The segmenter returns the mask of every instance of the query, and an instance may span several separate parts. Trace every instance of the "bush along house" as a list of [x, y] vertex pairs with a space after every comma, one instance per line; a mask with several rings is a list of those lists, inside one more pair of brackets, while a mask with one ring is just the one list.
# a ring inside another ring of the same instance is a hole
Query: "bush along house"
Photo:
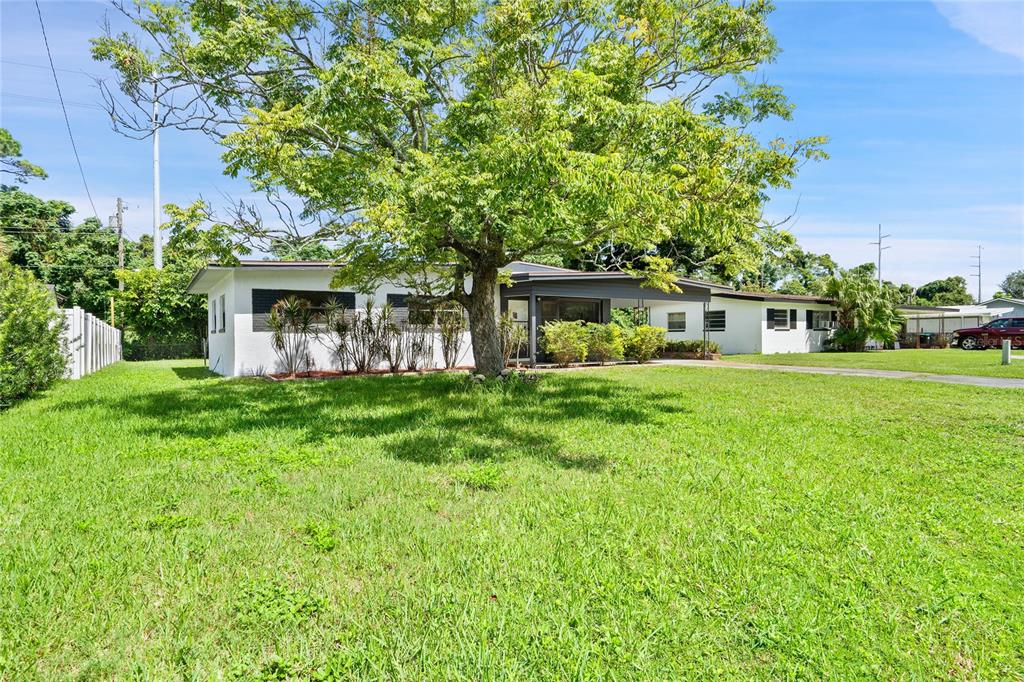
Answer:
[[[496, 309], [512, 324], [523, 328], [522, 343], [512, 359], [530, 365], [546, 361], [540, 338], [545, 321], [572, 320], [605, 324], [611, 322], [613, 309], [628, 309], [648, 323], [666, 329], [667, 340], [706, 339], [717, 342], [723, 353], [749, 353], [810, 352], [823, 350], [837, 315], [827, 300], [821, 298], [740, 292], [718, 284], [679, 278], [676, 293], [642, 287], [637, 279], [624, 272], [587, 272], [517, 261], [507, 266], [510, 280], [495, 287]], [[208, 297], [208, 361], [210, 369], [227, 377], [280, 372], [280, 358], [274, 347], [270, 311], [277, 302], [291, 296], [308, 301], [314, 313], [338, 304], [349, 310], [363, 310], [370, 298], [378, 307], [388, 303], [400, 319], [419, 319], [429, 329], [433, 318], [430, 311], [416, 310], [416, 292], [396, 284], [383, 282], [371, 295], [329, 287], [337, 266], [329, 262], [307, 261], [245, 261], [229, 267], [211, 262], [192, 278], [187, 292]], [[339, 369], [339, 359], [329, 345], [313, 340], [303, 352], [308, 356], [309, 366], [324, 370]], [[463, 330], [457, 342], [457, 366], [474, 365], [468, 332]], [[441, 342], [430, 338], [423, 366], [445, 366]], [[438, 336], [436, 327], [429, 334]]]

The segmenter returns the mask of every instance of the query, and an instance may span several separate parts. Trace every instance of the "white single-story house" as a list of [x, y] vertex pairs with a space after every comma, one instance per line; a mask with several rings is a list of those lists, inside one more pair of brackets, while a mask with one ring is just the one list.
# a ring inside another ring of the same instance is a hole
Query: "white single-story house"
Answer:
[[1020, 317], [1024, 316], [1024, 300], [1013, 298], [992, 298], [977, 305], [993, 311], [1004, 311], [998, 313], [997, 317]]
[[[651, 324], [668, 329], [668, 340], [699, 339], [707, 338], [717, 342], [725, 353], [811, 352], [821, 350], [835, 325], [836, 313], [825, 298], [739, 292], [718, 284], [686, 279], [677, 280], [678, 292], [664, 292], [640, 286], [638, 280], [624, 272], [587, 272], [517, 261], [507, 266], [510, 283], [500, 284], [495, 292], [496, 310], [527, 327], [529, 340], [520, 359], [532, 364], [546, 360], [537, 340], [542, 324], [555, 319], [608, 323], [613, 308], [644, 309]], [[229, 377], [280, 371], [272, 344], [268, 317], [271, 307], [288, 294], [309, 300], [315, 308], [332, 299], [350, 309], [363, 307], [370, 296], [353, 291], [331, 289], [330, 283], [337, 267], [331, 263], [314, 261], [244, 261], [232, 267], [212, 263], [194, 275], [187, 292], [207, 295], [209, 315], [208, 359], [211, 370]], [[408, 308], [407, 297], [417, 293], [397, 284], [383, 283], [371, 295], [376, 304], [390, 303], [396, 309]], [[327, 347], [315, 344], [310, 353], [316, 368], [335, 369], [338, 361]], [[473, 365], [472, 352], [467, 331], [459, 364]], [[434, 366], [441, 364], [440, 350], [435, 343]]]

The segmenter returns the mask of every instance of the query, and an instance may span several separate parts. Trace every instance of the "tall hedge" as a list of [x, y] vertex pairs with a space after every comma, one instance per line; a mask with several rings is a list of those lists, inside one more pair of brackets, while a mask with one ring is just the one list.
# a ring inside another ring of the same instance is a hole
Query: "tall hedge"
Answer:
[[30, 272], [6, 262], [0, 257], [0, 409], [6, 408], [15, 401], [47, 387], [63, 375], [66, 359], [61, 339], [63, 319], [56, 308], [53, 296]]

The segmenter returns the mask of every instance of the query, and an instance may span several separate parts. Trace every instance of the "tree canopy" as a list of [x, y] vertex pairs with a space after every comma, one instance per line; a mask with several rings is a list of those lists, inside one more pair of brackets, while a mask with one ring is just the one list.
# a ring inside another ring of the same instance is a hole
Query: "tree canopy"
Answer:
[[[343, 267], [337, 283], [367, 285], [380, 277], [401, 278], [429, 294], [459, 301], [468, 308], [477, 367], [492, 373], [501, 363], [492, 296], [500, 267], [515, 259], [574, 256], [607, 241], [648, 249], [674, 236], [722, 248], [758, 228], [768, 188], [788, 186], [802, 161], [822, 157], [821, 138], [763, 143], [752, 132], [757, 123], [772, 117], [788, 118], [792, 110], [779, 88], [744, 77], [775, 57], [777, 46], [765, 23], [772, 6], [766, 1], [686, 0], [598, 3], [591, 0], [455, 0], [441, 4], [408, 0], [306, 3], [289, 0], [230, 1], [184, 0], [123, 8], [141, 32], [95, 39], [94, 55], [118, 71], [121, 97], [110, 93], [111, 110], [121, 127], [145, 135], [154, 78], [167, 125], [204, 131], [222, 142], [227, 173], [246, 177], [256, 190], [292, 196], [302, 203], [301, 218], [315, 220], [318, 239], [336, 239]], [[664, 262], [646, 259], [657, 285], [672, 287]]]
[[7, 129], [0, 127], [0, 173], [18, 182], [25, 182], [30, 178], [47, 178], [46, 172], [39, 166], [21, 158], [21, 145], [11, 134]]
[[1018, 270], [1007, 275], [1000, 285], [1000, 290], [997, 295], [1001, 294], [1005, 297], [1020, 299], [1024, 299], [1024, 270]]
[[916, 293], [918, 303], [925, 305], [947, 306], [968, 305], [975, 301], [967, 289], [967, 282], [962, 276], [953, 276], [929, 282], [917, 288]]

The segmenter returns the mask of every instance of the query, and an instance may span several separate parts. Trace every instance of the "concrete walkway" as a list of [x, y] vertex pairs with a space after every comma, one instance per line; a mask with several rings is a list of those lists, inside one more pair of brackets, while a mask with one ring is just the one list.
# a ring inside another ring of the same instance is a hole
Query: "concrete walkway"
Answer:
[[725, 368], [819, 374], [899, 379], [998, 388], [1009, 388], [1024, 389], [1024, 379], [965, 375], [950, 375], [891, 370], [776, 365], [715, 361], [669, 359], [653, 360], [653, 364], [677, 366]]

